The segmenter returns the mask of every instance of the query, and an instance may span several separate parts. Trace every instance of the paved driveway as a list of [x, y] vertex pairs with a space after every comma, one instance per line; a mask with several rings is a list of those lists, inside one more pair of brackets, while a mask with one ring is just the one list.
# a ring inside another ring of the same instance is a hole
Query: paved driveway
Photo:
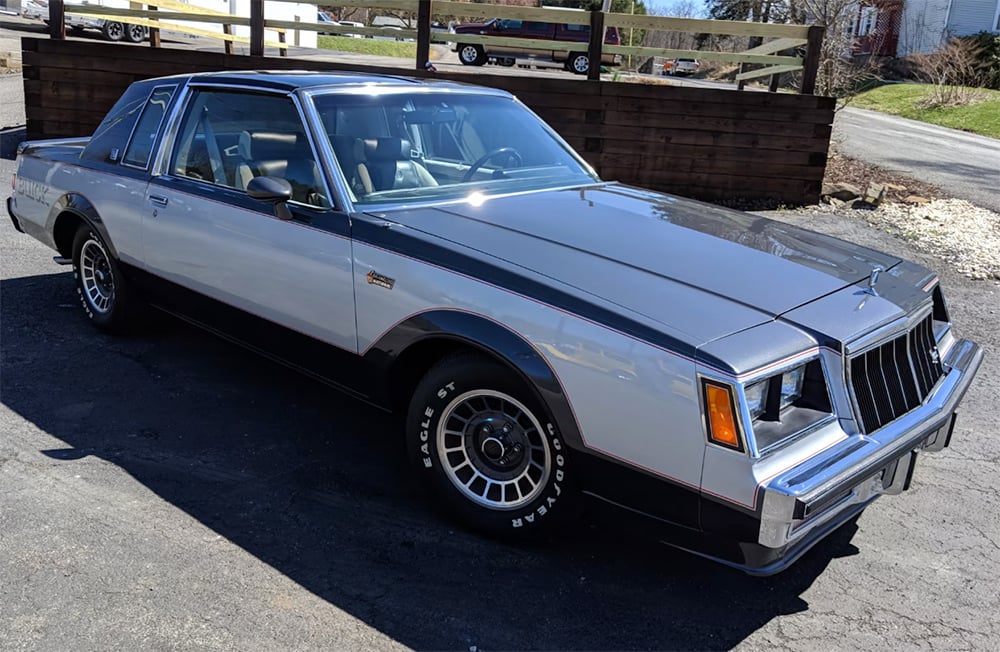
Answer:
[[1000, 213], [1000, 140], [985, 137], [867, 110], [848, 107], [838, 112], [834, 127], [833, 139], [837, 150], [844, 154], [912, 177], [939, 186], [949, 194]]
[[[117, 339], [99, 334], [82, 318], [67, 269], [53, 264], [48, 249], [0, 222], [0, 498], [0, 649], [127, 649], [378, 650], [406, 647], [425, 649], [796, 649], [884, 650], [888, 640], [893, 648], [992, 649], [1000, 638], [1000, 599], [995, 587], [1000, 563], [1000, 500], [996, 446], [1000, 431], [994, 404], [1000, 392], [1000, 336], [995, 327], [1000, 283], [968, 281], [942, 270], [958, 332], [983, 342], [988, 354], [979, 381], [967, 395], [950, 450], [921, 458], [911, 491], [871, 505], [854, 528], [844, 528], [778, 577], [756, 579], [660, 545], [616, 519], [593, 517], [542, 546], [514, 546], [476, 536], [452, 524], [424, 499], [405, 467], [397, 422], [382, 413], [167, 317], [141, 335]], [[860, 223], [815, 215], [807, 224], [919, 259], [907, 245]], [[13, 162], [0, 159], [0, 178], [9, 179]]]

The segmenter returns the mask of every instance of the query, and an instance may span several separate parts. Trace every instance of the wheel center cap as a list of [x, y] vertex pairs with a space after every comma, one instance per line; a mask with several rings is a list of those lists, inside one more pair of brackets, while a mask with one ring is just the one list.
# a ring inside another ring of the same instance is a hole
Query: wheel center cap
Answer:
[[504, 457], [506, 453], [506, 449], [503, 443], [498, 439], [494, 437], [488, 437], [482, 442], [481, 447], [482, 452], [485, 457], [494, 462], [499, 460]]

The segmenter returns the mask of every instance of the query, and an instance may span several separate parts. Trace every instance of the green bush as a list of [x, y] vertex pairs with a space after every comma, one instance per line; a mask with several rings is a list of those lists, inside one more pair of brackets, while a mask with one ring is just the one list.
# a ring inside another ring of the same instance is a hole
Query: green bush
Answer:
[[986, 88], [996, 89], [1000, 90], [1000, 35], [990, 32], [984, 31], [960, 39], [973, 47], [978, 63], [978, 69], [982, 78], [981, 85]]

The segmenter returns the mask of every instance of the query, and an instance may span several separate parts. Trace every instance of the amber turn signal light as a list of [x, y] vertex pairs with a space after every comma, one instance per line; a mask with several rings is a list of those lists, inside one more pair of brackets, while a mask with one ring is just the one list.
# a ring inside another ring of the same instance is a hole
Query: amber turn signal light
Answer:
[[742, 449], [735, 417], [731, 390], [729, 387], [705, 381], [704, 386], [708, 420], [708, 434], [710, 439], [719, 444], [738, 449]]

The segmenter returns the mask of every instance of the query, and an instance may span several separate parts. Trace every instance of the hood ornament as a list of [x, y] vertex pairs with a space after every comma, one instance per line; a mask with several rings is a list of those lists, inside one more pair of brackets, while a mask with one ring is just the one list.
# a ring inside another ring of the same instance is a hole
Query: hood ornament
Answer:
[[880, 266], [875, 266], [871, 272], [868, 283], [868, 287], [865, 291], [865, 293], [876, 297], [880, 296], [875, 287], [878, 281], [880, 274], [885, 270]]

